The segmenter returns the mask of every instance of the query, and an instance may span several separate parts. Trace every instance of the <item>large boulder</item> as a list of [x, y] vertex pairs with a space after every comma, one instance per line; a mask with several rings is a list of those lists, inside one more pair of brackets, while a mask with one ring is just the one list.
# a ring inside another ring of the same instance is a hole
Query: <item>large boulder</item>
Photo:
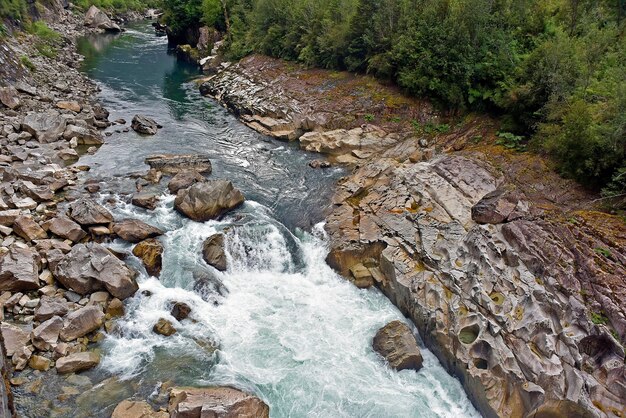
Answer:
[[68, 218], [60, 216], [61, 217], [56, 217], [49, 221], [45, 225], [49, 231], [58, 236], [65, 239], [68, 239], [74, 242], [78, 242], [79, 241], [86, 236], [86, 232], [82, 229], [80, 225]]
[[29, 132], [32, 135], [41, 143], [49, 143], [57, 141], [64, 133], [67, 123], [65, 118], [58, 112], [54, 110], [50, 110], [42, 113], [29, 113], [24, 119], [21, 126], [22, 130]]
[[194, 170], [183, 170], [175, 175], [168, 184], [168, 189], [172, 194], [176, 194], [179, 190], [187, 188], [198, 182], [206, 181], [205, 179], [198, 171]]
[[16, 234], [28, 241], [43, 239], [47, 239], [47, 234], [45, 230], [29, 215], [21, 215], [14, 220], [13, 229]]
[[227, 268], [227, 264], [226, 255], [224, 249], [224, 234], [214, 234], [205, 240], [203, 244], [202, 255], [205, 262], [220, 271], [225, 271]]
[[202, 222], [212, 219], [216, 219], [228, 211], [235, 208], [243, 203], [245, 199], [243, 195], [239, 190], [235, 189], [230, 181], [222, 180], [213, 180], [205, 182], [197, 183], [188, 188], [179, 191], [175, 200], [175, 209], [180, 213], [195, 221]]
[[56, 362], [56, 369], [59, 374], [73, 373], [90, 369], [99, 364], [100, 360], [100, 356], [97, 352], [89, 351], [85, 352], [74, 353], [64, 357], [59, 358]]
[[152, 238], [139, 242], [133, 249], [133, 254], [141, 260], [145, 267], [148, 274], [155, 277], [159, 277], [162, 266], [162, 256], [164, 249], [162, 243], [156, 239]]
[[151, 135], [155, 135], [157, 132], [159, 127], [158, 123], [154, 120], [145, 116], [141, 115], [135, 115], [132, 120], [131, 124], [131, 128], [137, 132], [142, 134]]
[[136, 206], [151, 210], [155, 209], [159, 201], [159, 195], [155, 193], [149, 192], [140, 192], [133, 195], [131, 202], [134, 206]]
[[174, 175], [185, 170], [194, 170], [200, 173], [207, 174], [211, 173], [212, 169], [212, 166], [208, 156], [199, 154], [160, 154], [156, 155], [152, 155], [146, 158], [144, 162], [153, 169], [158, 170], [165, 174], [170, 174]]
[[83, 198], [72, 202], [69, 207], [69, 214], [71, 218], [82, 226], [105, 225], [113, 221], [113, 216], [107, 209], [92, 200]]
[[234, 388], [230, 387], [186, 388], [180, 388], [176, 387], [171, 389], [168, 409], [171, 418], [198, 418], [203, 417], [242, 418], [269, 418], [269, 407], [260, 399], [254, 396]]
[[126, 241], [133, 243], [137, 243], [146, 239], [156, 237], [162, 235], [163, 231], [142, 221], [135, 219], [125, 219], [114, 224], [113, 229], [114, 233]]
[[95, 243], [75, 245], [70, 252], [55, 266], [54, 273], [55, 278], [65, 287], [83, 295], [99, 290], [106, 289], [114, 296], [122, 300], [132, 295], [139, 289], [135, 280], [136, 272], [130, 269], [102, 245]]
[[39, 288], [39, 280], [38, 273], [39, 269], [38, 262], [39, 259], [37, 253], [27, 248], [10, 247], [9, 251], [0, 255], [0, 291], [14, 291], [35, 290]]
[[155, 411], [146, 401], [135, 401], [128, 399], [119, 403], [114, 410], [110, 418], [168, 418], [169, 414], [164, 411]]
[[111, 20], [106, 13], [97, 8], [96, 6], [92, 5], [88, 10], [85, 15], [84, 21], [84, 25], [93, 28], [101, 29], [110, 32], [120, 32], [121, 30], [119, 26], [113, 22]]
[[66, 316], [60, 334], [61, 341], [72, 341], [100, 328], [104, 322], [105, 315], [100, 306], [90, 305], [72, 312]]
[[386, 359], [391, 367], [397, 370], [410, 369], [418, 370], [422, 368], [423, 359], [415, 338], [410, 328], [403, 322], [397, 320], [389, 323], [379, 330], [375, 336], [373, 342], [373, 346], [374, 350]]

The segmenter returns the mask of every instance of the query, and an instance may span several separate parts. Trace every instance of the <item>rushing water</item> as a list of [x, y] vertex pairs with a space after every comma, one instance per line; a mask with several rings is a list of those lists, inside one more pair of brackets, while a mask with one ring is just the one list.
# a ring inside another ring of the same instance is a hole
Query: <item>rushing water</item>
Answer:
[[[396, 308], [376, 289], [360, 290], [334, 273], [324, 261], [327, 251], [323, 229], [320, 223], [333, 184], [342, 170], [312, 170], [306, 164], [315, 156], [252, 132], [210, 100], [199, 97], [191, 80], [197, 73], [166, 54], [166, 39], [154, 37], [147, 23], [133, 24], [119, 38], [102, 36], [84, 40], [81, 48], [87, 56], [83, 69], [102, 86], [101, 100], [113, 113], [111, 119], [143, 113], [158, 120], [165, 128], [155, 137], [140, 137], [132, 132], [113, 134], [95, 156], [86, 156], [82, 161], [91, 165], [93, 175], [113, 180], [143, 169], [142, 159], [151, 152], [207, 152], [215, 162], [212, 177], [231, 179], [247, 196], [247, 203], [221, 220], [199, 223], [181, 217], [173, 209], [173, 197], [165, 193], [156, 211], [149, 212], [119, 201], [112, 209], [116, 217], [136, 217], [168, 231], [161, 238], [165, 249], [161, 279], [148, 277], [138, 261], [130, 256], [128, 262], [141, 271], [139, 292], [126, 302], [126, 316], [117, 323], [117, 329], [100, 344], [104, 360], [96, 370], [83, 374], [94, 383], [115, 376], [66, 404], [56, 406], [56, 416], [107, 416], [117, 402], [134, 395], [158, 404], [164, 400], [157, 396], [159, 384], [198, 385], [229, 384], [256, 394], [269, 404], [272, 417], [449, 417], [478, 416], [457, 380], [447, 374], [430, 351], [423, 349], [424, 367], [420, 372], [390, 370], [371, 348], [371, 340], [378, 329], [389, 321], [403, 318]], [[225, 233], [229, 269], [222, 274], [207, 266], [200, 257], [201, 241], [219, 230]], [[169, 313], [172, 301], [182, 301], [192, 306], [191, 318], [178, 323]], [[172, 320], [178, 332], [169, 338], [152, 333], [153, 324], [162, 317]], [[132, 246], [119, 241], [112, 244], [117, 250], [128, 251]], [[202, 289], [195, 284], [201, 276], [207, 285]], [[33, 409], [24, 415], [37, 416]]]

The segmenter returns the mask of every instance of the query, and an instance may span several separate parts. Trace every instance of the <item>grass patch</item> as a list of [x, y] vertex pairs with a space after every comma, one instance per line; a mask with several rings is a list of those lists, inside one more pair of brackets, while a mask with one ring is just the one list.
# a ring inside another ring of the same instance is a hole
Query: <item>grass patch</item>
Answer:
[[21, 56], [20, 59], [21, 64], [32, 72], [36, 71], [36, 67], [30, 60], [27, 56]]
[[596, 253], [608, 258], [610, 258], [612, 257], [612, 253], [608, 249], [600, 247], [593, 248]]
[[609, 321], [607, 317], [605, 316], [603, 312], [598, 313], [596, 312], [591, 312], [590, 314], [590, 318], [591, 322], [597, 325], [607, 325]]
[[34, 46], [41, 55], [48, 58], [55, 58], [58, 52], [57, 49], [61, 40], [61, 36], [59, 33], [47, 26], [45, 22], [41, 21], [36, 21], [26, 26], [26, 31], [31, 34], [37, 37], [37, 39]]

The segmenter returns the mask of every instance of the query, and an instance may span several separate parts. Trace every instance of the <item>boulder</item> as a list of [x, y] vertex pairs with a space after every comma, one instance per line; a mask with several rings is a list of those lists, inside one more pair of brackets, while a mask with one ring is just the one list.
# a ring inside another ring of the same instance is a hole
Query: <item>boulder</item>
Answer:
[[95, 104], [92, 109], [94, 114], [95, 119], [101, 121], [108, 121], [109, 116], [110, 114], [108, 110], [102, 106], [98, 104]]
[[41, 113], [29, 113], [24, 119], [21, 126], [22, 130], [29, 132], [32, 135], [41, 143], [48, 143], [57, 141], [62, 136], [66, 126], [66, 120], [58, 111], [51, 110]]
[[35, 290], [39, 288], [39, 277], [38, 254], [28, 248], [20, 248], [12, 246], [7, 253], [0, 254], [0, 291], [14, 291]]
[[30, 333], [29, 331], [3, 321], [0, 324], [0, 331], [2, 334], [2, 338], [4, 343], [5, 353], [7, 357], [11, 357], [17, 352], [29, 343], [30, 337]]
[[28, 364], [32, 369], [42, 371], [46, 371], [50, 369], [51, 364], [51, 360], [43, 356], [39, 355], [32, 355], [29, 360]]
[[100, 328], [104, 322], [105, 315], [99, 306], [90, 305], [79, 309], [68, 314], [65, 318], [63, 326], [60, 332], [60, 336], [61, 340], [68, 342], [84, 336], [85, 335]]
[[153, 332], [165, 336], [170, 336], [176, 333], [177, 332], [172, 323], [164, 318], [160, 318], [153, 328]]
[[157, 133], [159, 126], [156, 121], [150, 118], [146, 117], [142, 115], [135, 115], [131, 122], [131, 128], [137, 132], [143, 134], [150, 135], [154, 135]]
[[42, 322], [54, 317], [55, 316], [59, 316], [61, 317], [67, 314], [68, 310], [67, 302], [64, 298], [56, 297], [42, 296], [38, 305], [35, 310], [35, 320]]
[[83, 295], [99, 290], [107, 289], [113, 296], [123, 300], [137, 292], [138, 286], [135, 280], [136, 272], [130, 269], [102, 245], [95, 243], [75, 245], [54, 268], [54, 276], [65, 287]]
[[90, 351], [84, 352], [74, 353], [64, 357], [59, 358], [56, 362], [56, 368], [58, 373], [61, 374], [73, 373], [90, 369], [99, 364], [100, 360], [100, 356], [97, 352]]
[[104, 142], [100, 134], [96, 131], [83, 126], [73, 125], [68, 125], [63, 133], [63, 138], [67, 140], [71, 140], [73, 138], [77, 138], [77, 144], [82, 145], [102, 145]]
[[180, 213], [195, 221], [201, 222], [217, 218], [230, 210], [235, 208], [243, 203], [245, 199], [243, 195], [239, 190], [235, 189], [230, 181], [222, 180], [213, 180], [204, 182], [197, 183], [186, 189], [180, 190], [177, 195], [174, 205], [176, 210]]
[[38, 223], [33, 220], [32, 216], [28, 215], [23, 215], [16, 218], [13, 225], [13, 229], [16, 234], [28, 241], [43, 239], [47, 239], [47, 233]]
[[121, 30], [119, 26], [113, 22], [111, 20], [106, 13], [97, 8], [96, 6], [92, 5], [88, 10], [85, 15], [84, 21], [84, 25], [93, 28], [101, 29], [110, 32], [120, 32]]
[[178, 173], [172, 178], [168, 184], [168, 189], [172, 194], [176, 194], [179, 190], [187, 188], [198, 182], [206, 181], [205, 179], [198, 171], [194, 170], [183, 170]]
[[133, 243], [137, 243], [146, 239], [156, 237], [162, 235], [163, 231], [142, 221], [135, 219], [124, 219], [114, 224], [113, 229], [114, 233], [124, 240]]
[[522, 197], [520, 193], [514, 190], [509, 190], [501, 188], [491, 192], [486, 195], [471, 208], [471, 215], [473, 220], [478, 223], [485, 224], [500, 224], [520, 217], [520, 214], [513, 216], [515, 212], [521, 212], [525, 211], [524, 203], [520, 201]]
[[415, 338], [410, 328], [403, 322], [397, 320], [389, 323], [379, 330], [376, 334], [373, 341], [373, 346], [374, 350], [387, 360], [390, 366], [397, 370], [411, 369], [418, 370], [422, 368], [423, 359]]
[[81, 226], [70, 219], [65, 217], [60, 216], [52, 219], [45, 224], [49, 231], [58, 236], [62, 238], [71, 240], [73, 242], [78, 242], [87, 235], [85, 231], [81, 228]]
[[92, 200], [83, 198], [73, 202], [69, 206], [71, 218], [82, 226], [101, 225], [106, 225], [113, 221], [113, 217], [107, 209]]
[[164, 249], [162, 243], [156, 239], [152, 238], [139, 242], [133, 249], [133, 254], [141, 260], [145, 267], [147, 272], [151, 276], [158, 277], [160, 274], [162, 266], [162, 256]]
[[219, 387], [193, 388], [175, 387], [171, 389], [168, 409], [171, 418], [229, 417], [246, 418], [269, 418], [269, 407], [260, 399], [252, 395], [231, 387]]
[[157, 154], [148, 157], [143, 161], [153, 169], [160, 171], [165, 174], [169, 174], [174, 175], [185, 170], [194, 170], [203, 174], [210, 174], [212, 170], [211, 163], [208, 156], [199, 154]]
[[362, 288], [367, 288], [373, 286], [374, 280], [370, 270], [361, 263], [357, 263], [357, 264], [350, 267], [351, 280], [357, 287]]
[[149, 192], [141, 192], [133, 195], [131, 202], [134, 206], [136, 206], [151, 210], [155, 209], [159, 201], [159, 195], [155, 193]]
[[7, 87], [0, 87], [0, 103], [1, 103], [8, 108], [13, 110], [19, 108], [21, 105], [21, 101], [20, 101], [18, 92], [12, 85]]
[[67, 110], [69, 110], [76, 113], [80, 113], [82, 109], [82, 107], [78, 102], [74, 101], [60, 101], [56, 103], [56, 107], [60, 109]]
[[224, 249], [224, 235], [220, 233], [211, 236], [204, 241], [202, 252], [203, 258], [205, 262], [220, 271], [225, 271], [227, 268], [227, 264], [226, 255]]
[[189, 315], [191, 311], [191, 307], [185, 303], [181, 302], [176, 302], [172, 307], [171, 314], [176, 320], [180, 321], [187, 318]]
[[4, 210], [0, 211], [0, 225], [8, 226], [12, 226], [16, 218], [20, 216], [22, 213], [22, 211], [18, 209], [7, 209], [9, 210]]
[[168, 418], [169, 414], [164, 411], [155, 411], [146, 401], [135, 401], [128, 399], [119, 403], [114, 410], [110, 418]]
[[49, 351], [58, 341], [59, 335], [64, 323], [63, 319], [58, 316], [55, 316], [43, 322], [32, 331], [31, 338], [33, 346], [42, 351]]

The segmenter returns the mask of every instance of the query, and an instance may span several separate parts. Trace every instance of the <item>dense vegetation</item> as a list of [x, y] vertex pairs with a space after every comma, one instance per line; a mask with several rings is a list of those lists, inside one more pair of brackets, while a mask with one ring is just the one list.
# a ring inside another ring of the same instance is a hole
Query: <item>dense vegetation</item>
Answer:
[[626, 145], [626, 71], [625, 0], [164, 0], [168, 22], [175, 30], [206, 23], [228, 32], [228, 52], [235, 59], [255, 51], [315, 66], [365, 72], [394, 81], [411, 94], [426, 96], [453, 110], [486, 110], [503, 115], [504, 129], [531, 139], [529, 146], [553, 155], [561, 173], [592, 187], [602, 187], [617, 177], [608, 189], [615, 194], [623, 193]]

